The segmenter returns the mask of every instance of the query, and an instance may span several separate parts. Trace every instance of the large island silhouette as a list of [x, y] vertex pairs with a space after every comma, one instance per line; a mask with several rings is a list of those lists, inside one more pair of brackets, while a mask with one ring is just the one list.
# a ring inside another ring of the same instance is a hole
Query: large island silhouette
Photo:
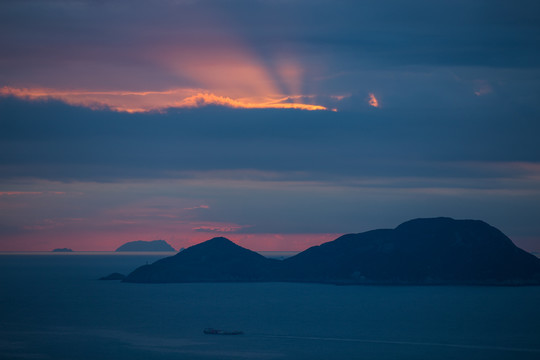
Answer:
[[122, 281], [136, 283], [228, 282], [306, 282], [340, 284], [369, 284], [434, 285], [438, 284], [475, 285], [531, 285], [540, 284], [540, 259], [515, 246], [511, 240], [499, 230], [482, 221], [474, 220], [457, 220], [442, 217], [407, 221], [394, 229], [379, 229], [356, 234], [348, 234], [321, 245], [312, 247], [292, 257], [282, 260], [269, 259], [253, 251], [244, 248], [223, 237], [218, 237], [188, 248], [175, 255], [137, 268]]

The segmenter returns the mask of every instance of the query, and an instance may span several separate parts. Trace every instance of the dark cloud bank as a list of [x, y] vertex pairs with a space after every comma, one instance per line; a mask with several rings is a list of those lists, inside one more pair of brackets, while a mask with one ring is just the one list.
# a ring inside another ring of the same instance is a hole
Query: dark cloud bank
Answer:
[[56, 180], [110, 180], [125, 178], [156, 178], [174, 176], [180, 172], [248, 169], [275, 172], [299, 172], [326, 177], [369, 176], [410, 176], [443, 177], [484, 176], [481, 170], [455, 165], [466, 162], [540, 162], [540, 152], [535, 134], [540, 132], [540, 124], [531, 116], [520, 116], [492, 104], [483, 109], [459, 109], [445, 113], [428, 110], [411, 114], [406, 112], [369, 110], [343, 113], [284, 110], [240, 110], [212, 107], [200, 109], [171, 109], [167, 113], [129, 114], [72, 107], [56, 102], [27, 102], [4, 97], [0, 103], [0, 126], [2, 178], [26, 176]]

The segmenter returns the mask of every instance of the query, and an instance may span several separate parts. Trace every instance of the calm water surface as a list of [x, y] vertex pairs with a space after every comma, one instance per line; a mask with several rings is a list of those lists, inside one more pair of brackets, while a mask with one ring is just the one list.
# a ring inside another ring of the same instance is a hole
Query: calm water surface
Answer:
[[[126, 273], [147, 262], [152, 262], [163, 256], [145, 254], [128, 256], [82, 255], [51, 256], [41, 255], [0, 255], [0, 359], [438, 359], [540, 359], [540, 287], [485, 287], [339, 286], [312, 284], [268, 283], [242, 284], [127, 284], [114, 281], [97, 281], [99, 277], [116, 271]], [[201, 332], [206, 327], [245, 331], [243, 336], [208, 336]]]

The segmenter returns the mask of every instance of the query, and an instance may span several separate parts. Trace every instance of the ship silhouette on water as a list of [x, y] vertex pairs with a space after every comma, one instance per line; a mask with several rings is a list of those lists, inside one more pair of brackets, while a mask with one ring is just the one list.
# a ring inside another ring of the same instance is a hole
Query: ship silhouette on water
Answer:
[[227, 330], [218, 329], [210, 328], [205, 328], [203, 331], [204, 334], [213, 335], [242, 335], [243, 333], [242, 331], [234, 330], [231, 331]]

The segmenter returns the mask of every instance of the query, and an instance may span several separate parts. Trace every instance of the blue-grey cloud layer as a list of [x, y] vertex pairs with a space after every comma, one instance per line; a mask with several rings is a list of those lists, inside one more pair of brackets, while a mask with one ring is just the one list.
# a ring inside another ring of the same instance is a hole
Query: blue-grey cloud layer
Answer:
[[474, 170], [458, 171], [452, 162], [540, 162], [540, 150], [536, 136], [540, 131], [540, 125], [533, 113], [511, 111], [493, 102], [471, 109], [456, 109], [444, 112], [427, 109], [415, 113], [380, 109], [361, 112], [312, 112], [288, 110], [237, 110], [213, 107], [200, 109], [174, 109], [164, 114], [129, 114], [72, 107], [55, 102], [28, 102], [7, 98], [0, 101], [0, 128], [2, 177], [29, 176], [57, 180], [85, 180], [168, 177], [180, 172], [247, 169], [278, 172], [304, 172], [313, 177], [380, 176], [398, 177], [403, 176], [474, 176]]

